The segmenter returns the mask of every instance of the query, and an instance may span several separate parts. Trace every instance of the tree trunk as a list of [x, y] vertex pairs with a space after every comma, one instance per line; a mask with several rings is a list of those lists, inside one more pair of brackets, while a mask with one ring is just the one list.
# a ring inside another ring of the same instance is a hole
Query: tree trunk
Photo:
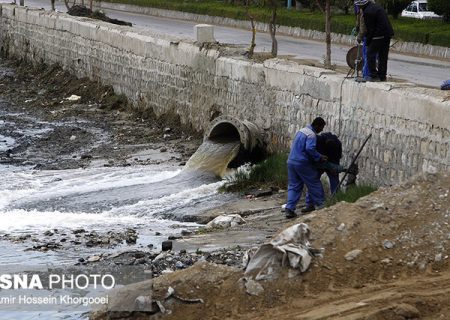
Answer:
[[67, 10], [69, 10], [70, 9], [69, 4], [69, 0], [64, 0], [64, 2], [66, 6]]
[[248, 0], [245, 2], [246, 8], [246, 14], [248, 17], [251, 23], [251, 27], [252, 35], [251, 42], [250, 46], [248, 50], [248, 58], [252, 58], [254, 54], [254, 49], [256, 45], [255, 41], [256, 37], [256, 32], [255, 21], [254, 17], [250, 14], [249, 9], [249, 0]]
[[55, 11], [55, 0], [51, 0], [51, 10], [54, 11]]
[[277, 4], [276, 0], [271, 0], [272, 14], [271, 19], [269, 23], [269, 29], [272, 41], [272, 48], [271, 53], [272, 57], [276, 57], [277, 55], [278, 47], [276, 37], [276, 26], [277, 8]]
[[325, 13], [326, 17], [325, 21], [326, 41], [326, 54], [324, 63], [324, 67], [330, 69], [331, 69], [331, 11], [330, 0], [326, 0], [325, 9]]

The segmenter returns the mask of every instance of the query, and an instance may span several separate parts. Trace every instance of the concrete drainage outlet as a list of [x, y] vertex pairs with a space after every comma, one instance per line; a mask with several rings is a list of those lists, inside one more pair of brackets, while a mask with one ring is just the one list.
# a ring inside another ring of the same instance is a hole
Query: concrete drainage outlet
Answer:
[[227, 116], [220, 116], [212, 121], [205, 134], [204, 140], [212, 140], [216, 141], [229, 140], [240, 140], [241, 145], [246, 152], [250, 153], [258, 148], [262, 148], [262, 135], [260, 129], [254, 124], [246, 120], [239, 120], [233, 117]]

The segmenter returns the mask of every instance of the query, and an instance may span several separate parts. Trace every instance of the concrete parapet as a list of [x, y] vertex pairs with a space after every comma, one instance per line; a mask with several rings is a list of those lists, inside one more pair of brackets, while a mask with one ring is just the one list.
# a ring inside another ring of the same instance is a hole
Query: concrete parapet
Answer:
[[201, 43], [208, 43], [215, 42], [214, 33], [214, 28], [212, 25], [204, 24], [199, 24], [194, 26], [194, 30], [195, 38], [196, 42]]

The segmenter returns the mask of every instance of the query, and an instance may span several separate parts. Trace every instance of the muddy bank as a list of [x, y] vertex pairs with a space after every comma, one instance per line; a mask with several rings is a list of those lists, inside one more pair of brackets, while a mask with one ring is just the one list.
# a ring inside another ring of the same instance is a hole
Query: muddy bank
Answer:
[[[183, 165], [196, 149], [201, 142], [199, 134], [181, 129], [180, 124], [174, 119], [157, 119], [147, 111], [132, 110], [124, 96], [114, 94], [113, 89], [85, 79], [77, 79], [56, 66], [40, 66], [30, 72], [30, 66], [24, 63], [16, 63], [2, 60], [2, 68], [7, 71], [0, 75], [0, 85], [2, 89], [2, 118], [5, 123], [11, 119], [15, 126], [3, 124], [0, 128], [0, 135], [15, 138], [15, 146], [0, 151], [0, 161], [4, 164], [24, 165], [33, 166], [39, 169], [62, 169], [86, 167], [97, 160], [102, 161], [104, 166], [124, 166], [166, 163], [170, 165]], [[37, 129], [45, 124], [51, 123], [53, 130], [30, 135], [17, 132], [16, 127]], [[144, 152], [150, 150], [155, 150], [139, 156], [140, 151]], [[133, 158], [129, 156], [133, 154], [139, 154]], [[25, 113], [26, 117], [16, 116]]]

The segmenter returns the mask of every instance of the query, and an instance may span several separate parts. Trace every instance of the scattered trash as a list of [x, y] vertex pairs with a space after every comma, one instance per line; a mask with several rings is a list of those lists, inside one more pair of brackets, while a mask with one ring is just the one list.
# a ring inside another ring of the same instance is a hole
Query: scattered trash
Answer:
[[308, 225], [301, 223], [292, 226], [286, 229], [273, 239], [270, 243], [264, 244], [258, 248], [253, 248], [249, 250], [244, 258], [245, 268], [245, 275], [255, 274], [255, 280], [272, 279], [277, 278], [283, 267], [288, 267], [293, 269], [297, 269], [301, 272], [305, 272], [309, 268], [312, 258], [316, 256], [321, 256], [323, 250], [318, 250], [311, 247], [309, 242], [310, 232]]
[[77, 101], [81, 99], [81, 96], [73, 95], [69, 96], [71, 97], [66, 98], [66, 100], [71, 101]]
[[221, 228], [234, 227], [238, 225], [246, 223], [245, 222], [245, 220], [238, 214], [232, 214], [228, 215], [221, 215], [217, 217], [206, 225], [205, 228], [214, 228], [218, 227]]

